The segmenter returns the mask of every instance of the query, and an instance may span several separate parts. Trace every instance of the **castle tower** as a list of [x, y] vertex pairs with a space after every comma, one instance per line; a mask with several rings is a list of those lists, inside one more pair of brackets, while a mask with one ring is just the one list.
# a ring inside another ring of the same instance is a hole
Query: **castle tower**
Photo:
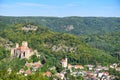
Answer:
[[17, 44], [16, 42], [16, 48], [20, 47], [19, 46], [18, 42]]
[[14, 48], [12, 48], [11, 51], [11, 57], [15, 56], [14, 55]]
[[28, 47], [28, 45], [27, 41], [23, 41], [22, 44], [22, 46], [27, 47]]

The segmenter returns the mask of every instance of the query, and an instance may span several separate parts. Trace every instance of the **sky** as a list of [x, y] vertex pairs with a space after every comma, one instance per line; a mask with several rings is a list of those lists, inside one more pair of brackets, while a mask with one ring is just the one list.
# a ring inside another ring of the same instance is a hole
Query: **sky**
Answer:
[[87, 16], [88, 17], [92, 16], [97, 17], [120, 17], [120, 0], [0, 0], [0, 15], [5, 16], [51, 16], [58, 17], [75, 16], [83, 16], [83, 17]]

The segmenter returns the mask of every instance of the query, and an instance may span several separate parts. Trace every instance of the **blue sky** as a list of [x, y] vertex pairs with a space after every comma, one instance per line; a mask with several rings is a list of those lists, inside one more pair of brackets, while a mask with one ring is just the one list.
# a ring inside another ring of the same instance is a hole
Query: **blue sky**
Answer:
[[105, 17], [120, 17], [120, 0], [0, 0], [0, 15], [7, 16], [53, 16], [57, 17], [74, 16], [88, 16]]

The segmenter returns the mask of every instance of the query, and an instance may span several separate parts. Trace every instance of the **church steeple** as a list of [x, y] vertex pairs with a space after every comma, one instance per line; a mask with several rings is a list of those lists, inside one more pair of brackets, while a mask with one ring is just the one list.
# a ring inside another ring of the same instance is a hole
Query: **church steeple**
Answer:
[[65, 59], [66, 63], [66, 68], [68, 64], [68, 62], [67, 55]]

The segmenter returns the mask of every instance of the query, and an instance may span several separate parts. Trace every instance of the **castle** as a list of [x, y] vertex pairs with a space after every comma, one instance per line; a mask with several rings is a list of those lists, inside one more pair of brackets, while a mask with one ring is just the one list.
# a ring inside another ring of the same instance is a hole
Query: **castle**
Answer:
[[11, 49], [11, 57], [17, 57], [21, 59], [25, 58], [28, 59], [30, 59], [28, 58], [34, 54], [34, 51], [30, 48], [28, 47], [28, 43], [25, 41], [23, 41], [21, 46], [20, 47], [18, 43], [16, 43], [16, 47]]

